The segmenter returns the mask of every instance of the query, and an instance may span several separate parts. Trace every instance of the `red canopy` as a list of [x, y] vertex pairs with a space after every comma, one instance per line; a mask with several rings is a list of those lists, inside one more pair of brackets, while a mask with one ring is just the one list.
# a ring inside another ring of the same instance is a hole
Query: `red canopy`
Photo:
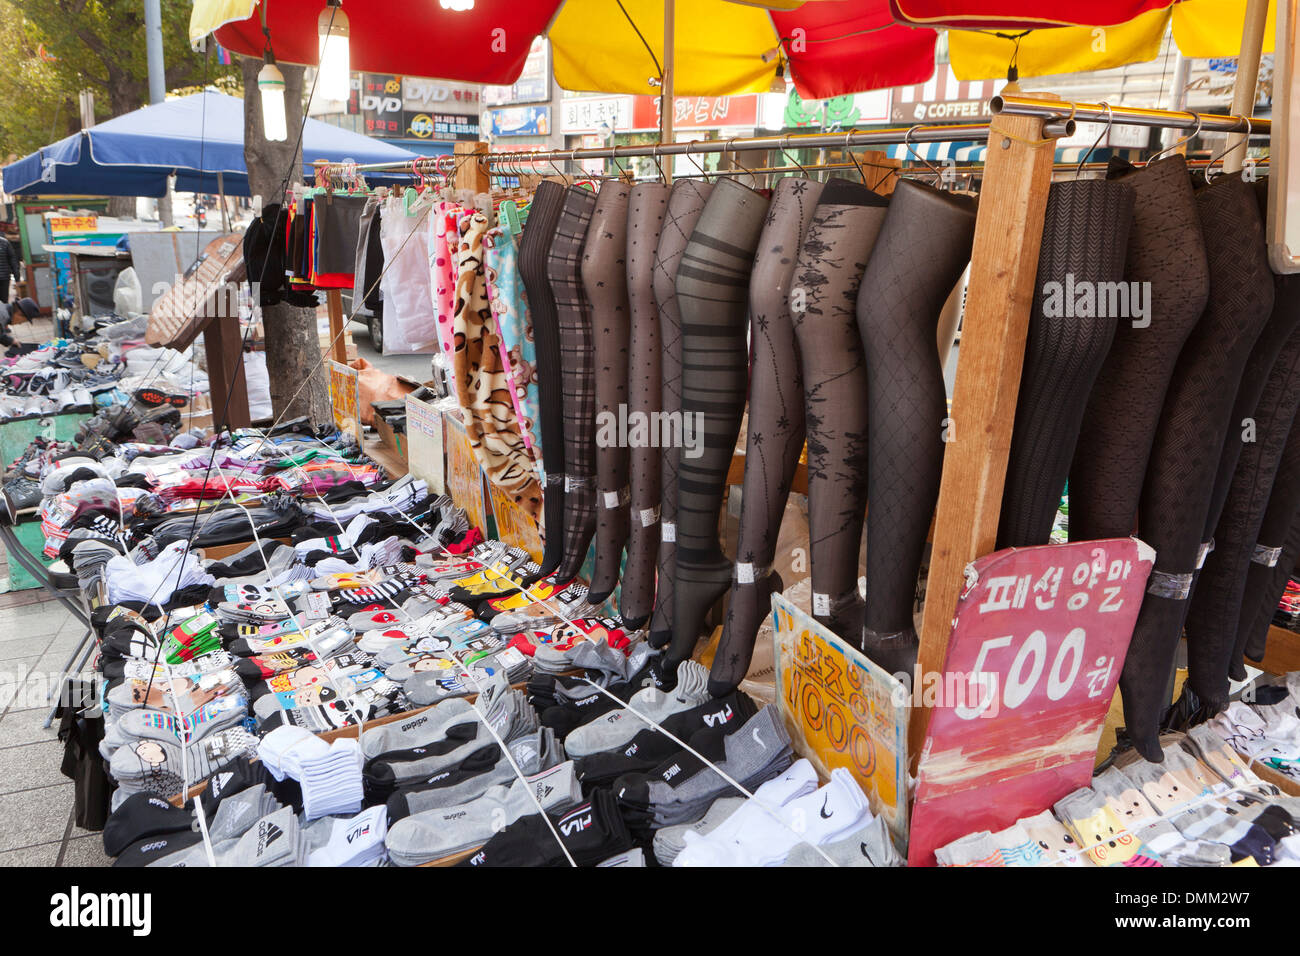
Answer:
[[787, 12], [771, 11], [771, 19], [783, 39], [785, 51], [791, 62], [791, 77], [801, 98], [819, 99], [862, 91], [924, 83], [934, 74], [934, 48], [938, 32], [932, 29], [895, 23], [887, 0], [820, 0]]
[[1169, 7], [1179, 0], [889, 0], [894, 19], [901, 23], [960, 28], [989, 28], [1026, 29], [1060, 26], [1111, 26], [1127, 22], [1144, 13]]
[[[478, 0], [469, 11], [448, 11], [433, 0], [366, 0], [344, 5], [350, 22], [350, 58], [352, 70], [418, 76], [438, 76], [485, 84], [510, 84], [519, 78], [533, 38], [544, 32], [564, 0]], [[315, 64], [318, 56], [316, 17], [325, 6], [325, 0], [264, 0], [275, 56], [285, 62]], [[246, 19], [224, 25], [215, 34], [220, 45], [234, 52], [260, 58], [265, 46], [259, 11]]]

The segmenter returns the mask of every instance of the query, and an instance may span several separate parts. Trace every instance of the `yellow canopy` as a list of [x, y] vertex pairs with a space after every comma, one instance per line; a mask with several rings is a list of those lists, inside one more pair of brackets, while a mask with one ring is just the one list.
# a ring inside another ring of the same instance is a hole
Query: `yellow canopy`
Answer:
[[[1020, 40], [1017, 64], [1020, 77], [1100, 70], [1153, 59], [1158, 56], [1170, 15], [1168, 9], [1151, 11], [1123, 24], [1109, 27], [1061, 27], [1031, 31]], [[1016, 46], [1014, 41], [989, 32], [953, 29], [948, 32], [951, 65], [958, 80], [972, 80], [1004, 78]], [[1016, 31], [1003, 31], [1013, 37]]]
[[[1187, 57], [1234, 57], [1239, 55], [1247, 0], [1185, 0], [1174, 7], [1173, 22], [1174, 38], [1180, 51]], [[1275, 24], [1276, 4], [1270, 0], [1261, 53], [1268, 54], [1274, 52], [1276, 28]]]
[[[571, 90], [635, 93], [655, 92], [648, 81], [659, 73], [646, 45], [653, 50], [654, 57], [663, 66], [663, 0], [623, 0], [623, 5], [641, 33], [640, 38], [618, 5], [610, 0], [566, 0], [548, 33], [552, 43], [555, 78], [561, 87]], [[767, 91], [775, 75], [776, 61], [765, 62], [755, 53], [776, 49], [779, 40], [767, 9], [721, 0], [678, 0], [675, 16], [675, 92], [679, 95], [711, 95], [723, 91], [738, 93]]]
[[245, 20], [252, 16], [257, 7], [257, 0], [194, 0], [189, 26], [189, 37], [191, 44], [195, 44], [203, 38], [227, 23]]
[[[1021, 77], [1100, 70], [1153, 59], [1158, 56], [1171, 13], [1169, 9], [1146, 13], [1126, 23], [1111, 27], [1065, 27], [1031, 31], [1021, 39], [1017, 65]], [[1247, 0], [1185, 0], [1172, 6], [1173, 36], [1179, 50], [1188, 57], [1234, 57], [1239, 55]], [[961, 80], [1005, 78], [1014, 48], [1014, 42], [985, 31], [950, 30], [948, 34], [951, 62], [954, 73]], [[1275, 3], [1270, 2], [1262, 52], [1273, 53], [1275, 30]], [[1012, 36], [1017, 31], [1002, 31]]]

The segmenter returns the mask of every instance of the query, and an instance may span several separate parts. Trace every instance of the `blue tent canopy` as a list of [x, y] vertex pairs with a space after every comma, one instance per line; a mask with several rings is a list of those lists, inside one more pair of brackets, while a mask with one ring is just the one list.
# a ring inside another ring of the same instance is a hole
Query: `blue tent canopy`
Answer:
[[[250, 195], [244, 156], [244, 101], [210, 90], [136, 110], [60, 140], [3, 168], [4, 191], [17, 195], [75, 195], [159, 197], [165, 194], [167, 176], [175, 173], [177, 191], [218, 193], [218, 172], [226, 195]], [[305, 172], [316, 159], [368, 163], [412, 160], [416, 154], [386, 143], [308, 118], [302, 140]], [[392, 177], [366, 177], [375, 182], [392, 181]]]

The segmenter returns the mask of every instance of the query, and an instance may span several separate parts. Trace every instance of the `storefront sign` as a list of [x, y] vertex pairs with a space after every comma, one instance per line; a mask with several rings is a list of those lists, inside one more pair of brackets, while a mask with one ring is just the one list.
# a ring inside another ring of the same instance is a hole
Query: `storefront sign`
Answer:
[[496, 523], [497, 538], [510, 545], [518, 547], [528, 552], [535, 562], [541, 563], [543, 556], [543, 544], [536, 521], [519, 509], [505, 492], [492, 483], [487, 482], [493, 515]]
[[464, 426], [455, 414], [444, 415], [446, 458], [447, 456], [446, 490], [457, 506], [464, 509], [472, 526], [476, 527], [486, 534], [487, 529], [484, 484], [481, 470]]
[[[674, 101], [674, 129], [713, 129], [725, 127], [754, 127], [758, 125], [758, 97], [754, 94], [733, 96], [676, 97]], [[632, 130], [658, 130], [660, 126], [660, 97], [646, 95], [635, 97], [632, 119]]]
[[561, 103], [561, 130], [566, 134], [580, 134], [587, 133], [608, 135], [612, 132], [626, 132], [631, 128], [634, 98], [630, 96], [603, 96], [599, 97], [576, 97], [564, 99]]
[[887, 123], [890, 117], [890, 91], [884, 90], [835, 97], [823, 100], [803, 100], [792, 87], [786, 98], [780, 120], [775, 123], [764, 122], [764, 127], [773, 129], [846, 130], [865, 125]]
[[477, 87], [451, 83], [441, 80], [408, 76], [401, 79], [402, 110], [414, 112], [428, 112], [440, 110], [466, 108], [474, 111], [480, 105], [481, 95]]
[[551, 108], [547, 106], [521, 106], [499, 109], [486, 110], [485, 115], [487, 123], [486, 133], [492, 137], [527, 136], [548, 136], [551, 131]]
[[81, 216], [52, 216], [47, 219], [48, 226], [51, 236], [56, 237], [95, 232], [98, 228], [98, 217], [93, 215], [85, 215]]
[[423, 401], [408, 394], [406, 398], [407, 430], [408, 472], [427, 483], [431, 494], [436, 496], [445, 493], [445, 466], [443, 450], [443, 416], [433, 404]]
[[340, 431], [354, 434], [359, 447], [363, 438], [362, 425], [360, 415], [360, 394], [359, 371], [348, 366], [331, 360], [329, 364], [329, 388], [334, 420]]
[[442, 113], [406, 113], [405, 118], [405, 135], [412, 138], [439, 141], [477, 141], [480, 137], [479, 119], [477, 115]]
[[1090, 780], [1103, 722], [1111, 703], [1155, 555], [1150, 547], [1133, 537], [1005, 550], [978, 559], [967, 567], [967, 585], [959, 600], [942, 675], [923, 680], [914, 694], [929, 695], [934, 706], [920, 760], [909, 851], [910, 865], [934, 865], [934, 849], [972, 832], [1003, 829], [1021, 818], [1038, 814]]
[[483, 103], [489, 106], [544, 102], [550, 100], [550, 54], [548, 41], [540, 36], [534, 39], [520, 76], [514, 84], [506, 86], [486, 86], [483, 90]]
[[907, 845], [907, 738], [909, 707], [903, 685], [778, 593], [772, 596], [774, 629], [777, 702], [799, 754], [809, 759], [824, 778], [836, 767], [848, 768], [866, 793], [873, 813], [884, 817], [899, 846]]
[[919, 101], [905, 104], [895, 103], [892, 112], [891, 121], [896, 123], [919, 124], [954, 123], [973, 123], [988, 122], [992, 115], [987, 100], [955, 100], [953, 101]]

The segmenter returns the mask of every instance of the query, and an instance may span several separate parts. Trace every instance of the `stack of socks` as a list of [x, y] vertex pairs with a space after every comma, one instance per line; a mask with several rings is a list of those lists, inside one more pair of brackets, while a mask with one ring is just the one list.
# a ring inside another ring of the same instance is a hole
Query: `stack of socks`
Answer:
[[684, 849], [674, 859], [674, 866], [768, 866], [782, 863], [794, 847], [802, 842], [818, 845], [836, 842], [864, 827], [872, 819], [866, 797], [848, 770], [837, 767], [826, 786], [818, 789], [816, 772], [809, 761], [801, 758], [783, 774], [763, 784], [746, 803], [719, 825], [706, 834], [689, 831], [683, 834]]
[[806, 842], [800, 843], [791, 850], [782, 865], [789, 867], [904, 867], [906, 862], [897, 849], [883, 817], [871, 817], [870, 822], [845, 838], [815, 847]]
[[[696, 734], [707, 731], [720, 737], [736, 733], [758, 713], [757, 704], [747, 695], [737, 690], [720, 699], [709, 698], [703, 703], [665, 716], [658, 727], [649, 727], [636, 731], [628, 741], [610, 749], [588, 754], [577, 759], [579, 778], [586, 789], [611, 785], [623, 775], [653, 772], [658, 765], [682, 752], [680, 741], [689, 743]], [[549, 710], [542, 716], [543, 722], [556, 719], [554, 710]]]
[[121, 746], [132, 746], [141, 740], [159, 740], [176, 745], [192, 743], [210, 734], [242, 725], [247, 717], [247, 698], [237, 694], [230, 694], [210, 701], [191, 713], [178, 717], [168, 712], [149, 709], [137, 709], [129, 711], [107, 725], [104, 737], [100, 744], [100, 754], [111, 761], [113, 753]]
[[510, 784], [521, 776], [533, 776], [564, 762], [563, 749], [551, 730], [543, 728], [506, 742], [507, 755], [497, 743], [485, 743], [466, 754], [464, 749], [457, 752], [464, 755], [450, 764], [443, 759], [439, 768], [427, 776], [413, 780], [407, 775], [408, 784], [394, 791], [387, 799], [390, 821], [396, 822], [412, 814], [467, 802], [477, 798], [494, 786]]
[[583, 618], [571, 621], [553, 629], [551, 640], [536, 648], [532, 662], [538, 672], [556, 674], [582, 667], [604, 670], [621, 667], [618, 658], [626, 659], [633, 642], [616, 620], [605, 618]]
[[527, 815], [536, 814], [538, 804], [547, 812], [559, 812], [577, 804], [583, 799], [571, 762], [564, 762], [533, 776], [516, 780], [508, 786], [493, 786], [471, 802], [418, 812], [395, 822], [387, 837], [388, 852], [393, 862], [400, 866], [416, 866], [482, 846], [500, 830]]
[[386, 854], [387, 822], [387, 812], [385, 806], [377, 805], [349, 818], [328, 821], [328, 836], [325, 844], [312, 850], [308, 858], [308, 865], [315, 867], [356, 867], [374, 865], [383, 860]]
[[728, 734], [725, 727], [713, 727], [696, 733], [688, 741], [694, 753], [683, 750], [647, 773], [626, 774], [615, 781], [612, 789], [629, 824], [639, 829], [652, 829], [698, 820], [714, 800], [735, 790], [710, 764], [714, 765], [750, 792], [767, 780], [781, 773], [792, 763], [790, 736], [772, 706], [760, 711], [735, 732]]
[[229, 728], [200, 738], [184, 749], [178, 744], [156, 739], [142, 739], [131, 745], [118, 747], [109, 762], [109, 772], [124, 793], [149, 792], [169, 797], [179, 794], [189, 785], [211, 775], [239, 756], [256, 752], [259, 739], [240, 728]]
[[674, 825], [654, 831], [652, 847], [655, 857], [662, 866], [672, 866], [677, 856], [685, 849], [687, 831], [705, 837], [718, 827], [749, 800], [744, 796], [724, 796], [714, 801], [700, 819], [692, 823]]
[[184, 620], [164, 633], [161, 638], [163, 659], [169, 664], [179, 664], [221, 649], [221, 636], [218, 630], [218, 619], [205, 611]]
[[698, 706], [711, 700], [707, 687], [708, 670], [695, 661], [687, 660], [678, 667], [676, 686], [672, 690], [662, 691], [655, 687], [642, 688], [627, 701], [630, 709], [616, 708], [572, 730], [565, 738], [566, 754], [578, 758], [604, 751], [619, 749], [630, 743], [637, 733], [660, 723], [669, 716]]
[[302, 788], [304, 818], [310, 821], [324, 816], [356, 814], [361, 808], [363, 799], [362, 776], [362, 753], [358, 741], [352, 738], [338, 738], [328, 745], [320, 738], [297, 727], [281, 727], [266, 735], [259, 748], [259, 755], [266, 764], [269, 772], [279, 781], [288, 776], [299, 782]]
[[567, 866], [571, 858], [578, 866], [594, 866], [633, 847], [632, 837], [613, 796], [606, 791], [600, 791], [575, 808], [561, 813], [549, 813], [550, 825], [538, 814], [524, 816], [498, 832], [477, 852], [458, 865], [468, 867], [549, 866]]
[[119, 555], [107, 560], [104, 571], [107, 587], [107, 598], [110, 603], [116, 604], [126, 601], [137, 601], [164, 604], [170, 600], [175, 592], [198, 585], [213, 585], [216, 579], [203, 570], [196, 554], [189, 551], [188, 542], [178, 541], [166, 546], [155, 560], [136, 565], [129, 557]]
[[153, 674], [125, 678], [116, 686], [110, 687], [106, 695], [108, 706], [107, 717], [111, 723], [131, 710], [147, 707], [154, 710], [175, 713], [180, 710], [179, 716], [193, 714], [206, 703], [228, 695], [245, 696], [245, 685], [233, 668], [203, 669], [200, 661], [189, 665], [155, 668]]
[[468, 675], [459, 668], [415, 674], [403, 684], [403, 689], [413, 705], [420, 706], [436, 703], [449, 698], [471, 694], [480, 693], [488, 680], [498, 677], [508, 684], [520, 683], [526, 680], [531, 672], [529, 659], [515, 649], [507, 647], [483, 662], [468, 668]]

